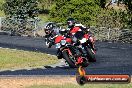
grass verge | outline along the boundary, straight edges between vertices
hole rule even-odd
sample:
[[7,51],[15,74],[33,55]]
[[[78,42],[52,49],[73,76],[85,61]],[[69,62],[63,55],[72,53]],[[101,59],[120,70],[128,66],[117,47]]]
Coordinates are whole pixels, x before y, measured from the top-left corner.
[[3,11],[0,11],[0,17],[4,17],[5,15]]
[[58,60],[57,57],[50,55],[45,54],[43,53],[37,52],[33,52],[25,51],[21,50],[9,49],[0,48],[0,70],[9,69],[16,69],[20,68],[19,69],[23,68],[27,68],[31,67],[29,68],[36,67],[34,68],[39,67],[43,67],[44,65],[48,65],[57,63]]
[[128,84],[102,84],[104,83],[100,84],[86,84],[82,86],[81,86],[77,84],[75,76],[57,76],[53,75],[55,76],[43,76],[39,77],[39,76],[34,77],[36,76],[30,77],[32,76],[28,77],[3,77],[5,78],[1,77],[0,78],[0,88],[132,88],[132,82]]
[[49,85],[34,85],[26,88],[132,88],[132,83],[128,84],[86,84],[83,86],[81,86],[73,84],[57,85],[51,85],[53,84]]

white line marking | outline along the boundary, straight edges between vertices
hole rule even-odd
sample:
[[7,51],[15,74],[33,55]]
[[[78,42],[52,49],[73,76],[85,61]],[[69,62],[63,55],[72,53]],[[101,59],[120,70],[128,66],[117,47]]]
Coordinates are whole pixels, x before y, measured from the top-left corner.
[[120,48],[123,49],[128,49],[126,48]]
[[116,49],[118,47],[112,47],[110,48]]

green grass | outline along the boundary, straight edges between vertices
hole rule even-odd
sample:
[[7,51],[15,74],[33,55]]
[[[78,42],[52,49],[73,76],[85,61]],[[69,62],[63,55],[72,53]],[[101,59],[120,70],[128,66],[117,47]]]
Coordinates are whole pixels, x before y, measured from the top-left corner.
[[0,18],[1,17],[5,16],[4,11],[1,10],[2,8],[2,4],[6,1],[4,0],[0,0]]
[[3,11],[0,11],[0,17],[4,17],[5,15]]
[[49,85],[34,85],[26,88],[132,88],[132,83],[128,84],[86,84],[83,86],[81,86],[73,84],[57,85],[51,85],[53,84]]
[[53,64],[57,63],[58,60],[57,57],[53,56],[38,52],[31,52],[27,51],[19,50],[8,49],[0,48],[0,70],[7,69],[16,69],[20,68],[18,69],[25,68],[30,68],[35,67],[35,68],[39,67],[43,67],[45,65]]

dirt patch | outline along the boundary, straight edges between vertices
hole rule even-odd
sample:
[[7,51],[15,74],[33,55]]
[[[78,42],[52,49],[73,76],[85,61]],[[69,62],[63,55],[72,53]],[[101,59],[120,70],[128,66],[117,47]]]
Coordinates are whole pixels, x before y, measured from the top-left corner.
[[53,77],[1,77],[0,80],[0,88],[23,88],[34,85],[52,85],[50,84],[55,85],[63,85],[68,83],[77,84],[75,78],[76,77],[65,77],[67,76],[63,77],[59,76],[61,77],[55,77],[51,76]]
[[[76,81],[76,77],[74,76],[44,76],[36,77],[38,76],[33,76],[31,77],[0,77],[0,88],[23,88],[28,87],[34,85],[58,85],[73,84],[78,85]],[[132,83],[132,80],[131,81]]]

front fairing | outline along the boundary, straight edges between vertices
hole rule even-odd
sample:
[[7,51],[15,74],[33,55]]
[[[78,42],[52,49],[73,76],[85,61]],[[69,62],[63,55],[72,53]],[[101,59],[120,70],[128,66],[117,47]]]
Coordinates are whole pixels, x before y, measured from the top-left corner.
[[79,31],[77,32],[76,32],[74,36],[78,39],[80,40],[81,39],[84,37],[84,32],[83,31]]
[[69,49],[72,54],[72,55],[79,54],[79,49],[77,47],[70,45],[66,46],[64,46],[60,48],[60,52],[61,51]]

